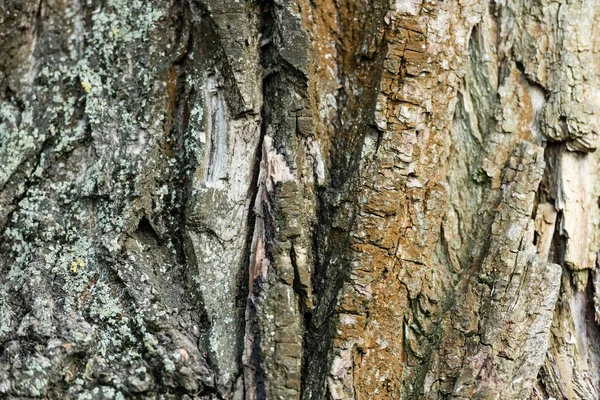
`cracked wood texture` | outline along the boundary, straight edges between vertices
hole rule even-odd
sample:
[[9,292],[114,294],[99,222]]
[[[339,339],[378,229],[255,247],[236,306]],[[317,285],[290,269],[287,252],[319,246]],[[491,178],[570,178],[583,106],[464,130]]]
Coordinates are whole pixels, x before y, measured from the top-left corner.
[[594,0],[0,0],[0,399],[271,399],[326,400],[409,399],[600,399],[600,279],[596,262],[600,244],[600,152],[596,152],[600,119],[600,3]]

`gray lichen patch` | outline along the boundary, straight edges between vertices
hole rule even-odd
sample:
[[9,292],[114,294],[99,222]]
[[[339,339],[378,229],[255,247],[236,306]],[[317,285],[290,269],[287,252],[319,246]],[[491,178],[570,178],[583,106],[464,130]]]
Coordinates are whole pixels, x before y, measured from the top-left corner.
[[[172,62],[176,33],[177,7],[163,2],[109,1],[102,4],[69,5],[66,11],[43,4],[39,24],[34,74],[27,89],[1,101],[0,108],[0,188],[0,215],[2,240],[0,320],[0,337],[12,349],[3,353],[0,392],[9,397],[125,398],[132,396],[150,396],[157,391],[194,394],[215,391],[214,376],[197,344],[204,321],[202,304],[192,283],[183,278],[182,232],[177,230],[183,211],[183,192],[177,184],[185,175],[185,130],[171,129],[168,88],[168,77],[163,67]],[[65,30],[57,33],[49,29],[61,20]],[[35,345],[26,345],[33,336]]]

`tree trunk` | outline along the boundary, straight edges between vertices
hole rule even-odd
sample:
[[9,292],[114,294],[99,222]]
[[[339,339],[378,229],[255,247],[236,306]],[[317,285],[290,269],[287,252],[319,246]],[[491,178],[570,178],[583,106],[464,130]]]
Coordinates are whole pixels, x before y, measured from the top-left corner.
[[461,0],[0,0],[0,397],[10,399],[358,399],[598,399],[600,395],[600,284],[595,265],[600,243],[600,158],[596,150],[600,113],[600,5],[597,1]]

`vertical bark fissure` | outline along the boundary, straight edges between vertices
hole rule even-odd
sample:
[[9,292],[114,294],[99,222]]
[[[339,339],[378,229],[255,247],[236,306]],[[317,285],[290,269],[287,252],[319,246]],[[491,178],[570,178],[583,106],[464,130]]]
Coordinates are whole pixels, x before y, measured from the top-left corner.
[[[244,281],[240,286],[239,296],[245,306],[245,323],[240,350],[240,363],[243,380],[242,390],[244,394],[244,399],[266,399],[265,378],[261,355],[259,322],[257,318],[257,310],[252,300],[259,295],[259,285],[253,285],[250,281],[253,277],[252,265],[256,262],[251,258],[255,257],[256,245],[256,230],[257,218],[263,218],[264,214],[256,209],[261,206],[259,196],[262,165],[264,157],[263,151],[264,139],[266,132],[266,100],[265,81],[269,76],[264,74],[269,70],[265,46],[261,42],[260,49],[260,64],[263,75],[261,82],[261,91],[263,98],[260,111],[260,135],[253,158],[251,178],[249,189],[249,208],[245,246],[246,246],[240,276]],[[268,13],[265,9],[267,5],[261,4],[259,27],[260,37],[264,43],[270,28]],[[251,387],[250,382],[247,382],[248,367],[250,369],[255,387]],[[249,335],[252,335],[252,342],[247,350]],[[244,355],[244,351],[249,351],[250,355]]]

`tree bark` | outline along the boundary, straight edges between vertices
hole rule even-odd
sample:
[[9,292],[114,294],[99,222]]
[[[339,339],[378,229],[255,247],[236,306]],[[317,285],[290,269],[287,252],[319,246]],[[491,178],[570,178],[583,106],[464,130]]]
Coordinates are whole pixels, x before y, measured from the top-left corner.
[[600,399],[600,281],[596,271],[600,237],[600,156],[595,152],[600,118],[600,3],[595,1],[459,0],[0,0],[0,397],[10,399],[333,399]]

